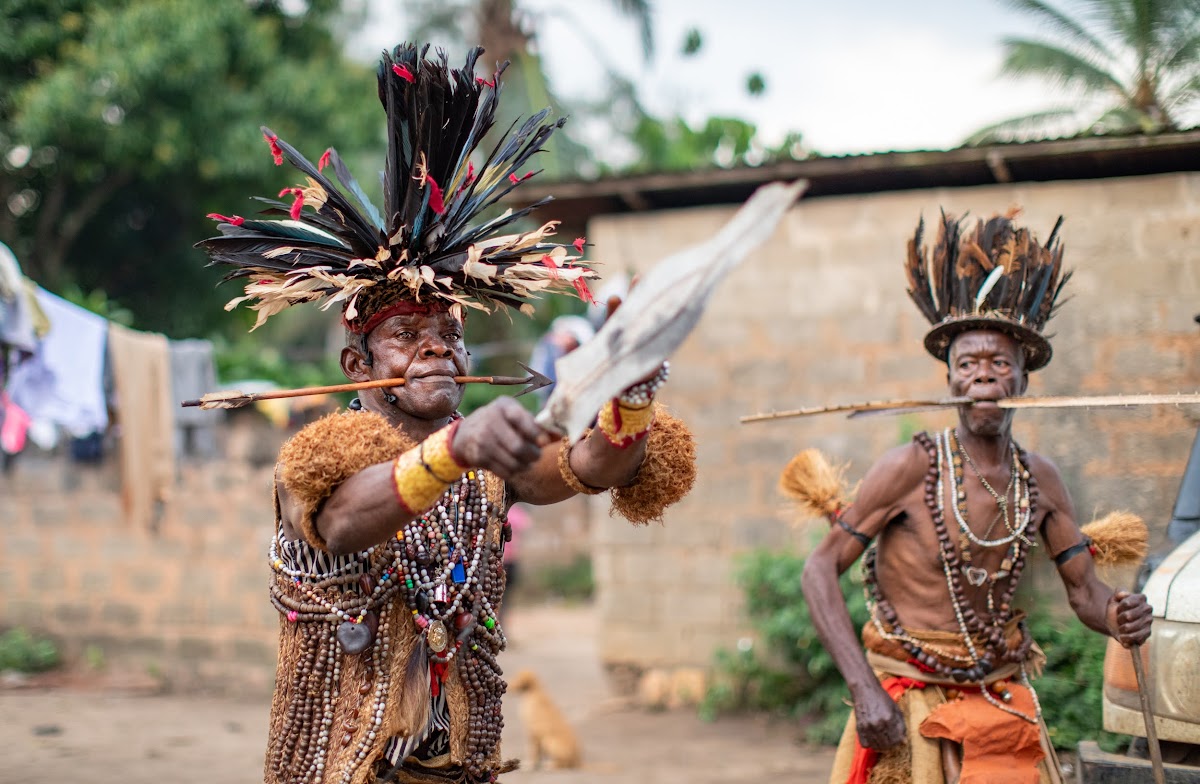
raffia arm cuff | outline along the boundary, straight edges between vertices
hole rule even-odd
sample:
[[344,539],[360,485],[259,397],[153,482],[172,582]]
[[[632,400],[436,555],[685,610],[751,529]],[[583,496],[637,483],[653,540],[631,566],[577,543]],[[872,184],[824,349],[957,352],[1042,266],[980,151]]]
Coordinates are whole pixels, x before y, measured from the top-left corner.
[[393,465],[393,485],[397,499],[401,506],[411,514],[420,514],[434,504],[452,483],[457,480],[468,467],[460,464],[450,449],[453,436],[461,420],[456,420],[433,434],[417,446],[409,449],[396,458]]
[[[607,488],[597,488],[584,484],[575,473],[571,466],[569,459],[572,445],[564,438],[560,446],[558,458],[558,466],[560,474],[565,484],[573,491],[580,494],[593,495],[604,492]],[[581,440],[585,439],[591,434],[591,429],[587,429]]]
[[625,487],[613,488],[611,492],[612,505],[610,513],[619,514],[634,524],[644,524],[661,520],[666,508],[682,499],[692,488],[696,476],[694,439],[687,425],[656,404],[656,415],[648,436],[645,458],[633,483]]
[[279,455],[278,477],[291,498],[298,503],[301,512],[300,519],[292,521],[295,527],[309,544],[321,550],[328,549],[317,528],[315,518],[324,503],[342,482],[369,466],[390,461],[399,453],[411,447],[412,443],[389,425],[382,416],[368,411],[333,413],[303,428],[284,444]]

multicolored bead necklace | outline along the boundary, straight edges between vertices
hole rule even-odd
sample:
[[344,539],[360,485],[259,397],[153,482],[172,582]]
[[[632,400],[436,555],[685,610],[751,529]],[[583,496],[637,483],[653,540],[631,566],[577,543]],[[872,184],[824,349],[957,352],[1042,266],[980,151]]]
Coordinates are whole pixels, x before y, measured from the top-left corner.
[[388,661],[393,649],[387,619],[398,596],[403,598],[428,654],[431,694],[437,696],[455,656],[468,704],[466,770],[475,781],[492,780],[487,761],[495,755],[502,729],[501,702],[506,686],[495,657],[507,644],[496,618],[503,587],[502,543],[489,541],[490,531],[501,532],[503,509],[488,501],[486,472],[472,471],[455,481],[434,507],[405,526],[394,539],[363,552],[359,558],[330,573],[313,574],[286,566],[273,540],[268,555],[276,576],[271,585],[271,602],[297,629],[300,640],[295,673],[296,693],[305,695],[302,704],[289,705],[279,746],[273,750],[270,765],[282,777],[288,770],[305,772],[301,780],[321,781],[332,739],[340,737],[343,749],[352,743],[359,726],[334,728],[332,722],[339,701],[344,655],[367,652],[366,670],[371,676],[359,686],[357,714],[371,699],[370,725],[360,737],[354,763],[340,774],[346,782],[366,759],[380,729],[390,682]]

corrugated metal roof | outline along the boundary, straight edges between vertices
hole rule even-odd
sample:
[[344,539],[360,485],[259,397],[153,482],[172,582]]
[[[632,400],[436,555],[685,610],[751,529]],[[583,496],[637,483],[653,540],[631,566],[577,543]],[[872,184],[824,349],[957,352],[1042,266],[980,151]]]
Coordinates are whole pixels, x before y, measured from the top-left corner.
[[590,181],[530,182],[513,192],[513,205],[531,203],[546,196],[554,197],[553,215],[568,227],[583,227],[592,215],[744,202],[758,186],[769,181],[808,179],[810,184],[804,198],[922,188],[972,186],[997,183],[1089,179],[1200,170],[1200,128],[1154,135],[1092,136],[958,148],[941,151],[900,151],[787,160],[761,166],[606,177]]

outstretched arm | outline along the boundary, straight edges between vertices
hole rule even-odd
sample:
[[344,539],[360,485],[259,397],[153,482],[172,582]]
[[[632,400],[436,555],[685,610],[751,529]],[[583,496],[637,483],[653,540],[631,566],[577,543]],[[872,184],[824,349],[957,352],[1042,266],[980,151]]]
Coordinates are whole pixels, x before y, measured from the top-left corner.
[[509,483],[517,500],[537,505],[553,504],[575,495],[577,491],[566,483],[560,465],[560,450],[566,448],[570,469],[584,486],[599,490],[627,485],[634,481],[646,454],[646,440],[642,439],[624,448],[615,447],[597,430],[593,430],[589,435],[570,447],[564,446],[561,441],[555,441],[543,448],[540,457],[528,469],[513,476]]
[[1084,624],[1096,631],[1113,637],[1126,647],[1144,642],[1150,631],[1152,611],[1144,595],[1114,590],[1099,579],[1095,572],[1094,561],[1076,521],[1073,504],[1057,469],[1049,460],[1036,455],[1030,455],[1030,465],[1040,490],[1040,502],[1046,512],[1041,531],[1049,555],[1055,560],[1072,609]]
[[[531,414],[510,398],[500,398],[404,452],[398,458],[382,444],[387,438],[388,426],[383,423],[384,433],[342,433],[342,442],[358,437],[365,452],[369,443],[380,443],[379,451],[366,466],[347,471],[344,460],[321,454],[319,441],[309,451],[308,472],[317,482],[332,485],[299,497],[286,480],[290,475],[297,486],[313,484],[295,481],[296,465],[290,473],[286,456],[276,484],[285,536],[296,539],[298,533],[315,545],[335,554],[357,552],[386,540],[408,522],[426,511],[458,476],[472,468],[484,468],[508,480],[538,460],[551,437],[537,425]],[[353,414],[344,422],[371,422],[366,415]],[[344,478],[327,476],[330,472],[322,468],[345,472]],[[356,445],[352,444],[345,451],[353,453]],[[330,420],[337,427],[340,420]]]
[[840,576],[864,551],[868,542],[880,533],[886,525],[900,513],[900,502],[923,475],[925,456],[914,444],[892,449],[872,467],[862,482],[857,500],[840,518],[846,527],[835,525],[806,561],[801,584],[818,635],[845,679],[853,699],[859,739],[866,746],[880,750],[900,744],[906,736],[903,718],[894,702],[883,689],[868,663],[849,615],[838,581]]

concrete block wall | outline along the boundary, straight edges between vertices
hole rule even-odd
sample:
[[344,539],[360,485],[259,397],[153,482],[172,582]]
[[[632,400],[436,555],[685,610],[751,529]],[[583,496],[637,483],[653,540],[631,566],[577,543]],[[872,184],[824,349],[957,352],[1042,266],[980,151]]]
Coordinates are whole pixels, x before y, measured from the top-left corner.
[[[276,660],[278,616],[268,599],[268,548],[273,530],[272,469],[279,448],[291,431],[274,429],[251,412],[220,428],[225,460],[181,462],[172,498],[152,528],[139,528],[126,521],[121,502],[121,483],[115,454],[98,465],[72,463],[65,454],[23,453],[14,462],[12,472],[0,475],[0,631],[18,625],[58,641],[71,666],[104,666],[101,675],[128,686],[236,694],[270,694]],[[522,561],[527,576],[541,565],[566,565],[589,550],[592,509],[582,497],[553,507],[531,508],[532,525],[522,536]]]
[[[699,480],[693,494],[670,513],[662,527],[593,526],[595,566],[602,623],[601,652],[609,664],[646,667],[708,665],[715,648],[730,645],[746,631],[733,574],[738,554],[757,547],[808,548],[825,525],[817,520],[797,528],[775,485],[780,471],[794,453],[811,445],[852,464],[851,481],[860,478],[875,457],[916,430],[941,428],[955,421],[950,413],[850,420],[834,416],[739,425],[738,417],[756,412],[873,399],[940,396],[945,393],[945,368],[923,352],[921,340],[928,326],[907,297],[901,261],[920,214],[934,220],[940,210],[984,216],[1021,204],[1024,219],[1044,239],[1062,213],[1066,265],[1076,271],[1066,291],[1071,298],[1051,323],[1056,358],[1031,379],[1030,394],[1167,392],[1200,390],[1200,264],[1200,174],[1187,173],[1091,181],[988,186],[823,198],[798,202],[771,237],[720,286],[702,322],[676,357],[661,399],[689,422],[699,442]],[[1196,409],[1024,411],[1016,419],[1016,439],[1055,460],[1069,485],[1082,523],[1118,507],[1144,515],[1154,544],[1160,542],[1200,416]],[[732,215],[733,208],[713,207],[666,212],[594,217],[588,235],[606,269],[636,271],[710,235]]]
[[268,693],[274,673],[278,616],[267,600],[267,551],[273,526],[271,494],[272,466],[260,457],[274,454],[287,433],[262,427],[228,434],[228,461],[181,463],[173,497],[153,527],[142,529],[125,521],[117,461],[113,457],[98,465],[73,464],[64,456],[24,453],[0,480],[0,627],[19,625],[59,641],[70,663],[89,662],[120,674],[122,682],[219,693]]

